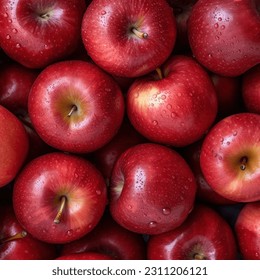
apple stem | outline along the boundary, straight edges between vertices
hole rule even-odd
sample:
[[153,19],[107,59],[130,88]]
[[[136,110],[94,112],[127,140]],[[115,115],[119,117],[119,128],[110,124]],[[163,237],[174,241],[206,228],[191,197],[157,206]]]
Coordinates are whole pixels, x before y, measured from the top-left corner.
[[26,231],[22,231],[18,233],[17,233],[12,236],[6,238],[0,239],[0,244],[6,243],[14,240],[24,238],[27,234],[27,232]]
[[201,254],[197,253],[196,253],[193,255],[193,259],[196,260],[206,260],[205,256]]
[[148,36],[149,35],[145,32],[139,31],[138,29],[134,28],[131,29],[131,30],[135,35],[141,39],[146,39]]
[[156,71],[158,75],[160,80],[164,79],[163,78],[162,70],[160,68],[156,68]]
[[62,196],[60,201],[61,201],[60,207],[56,216],[54,220],[55,225],[56,224],[59,224],[61,219],[62,214],[64,210],[67,198],[66,200],[66,196]]
[[240,164],[240,168],[243,172],[246,168],[246,166],[248,159],[245,155],[244,157],[242,157],[240,161],[241,165]]
[[75,105],[73,105],[70,111],[67,116],[70,117],[71,117],[73,113],[77,111],[77,106]]

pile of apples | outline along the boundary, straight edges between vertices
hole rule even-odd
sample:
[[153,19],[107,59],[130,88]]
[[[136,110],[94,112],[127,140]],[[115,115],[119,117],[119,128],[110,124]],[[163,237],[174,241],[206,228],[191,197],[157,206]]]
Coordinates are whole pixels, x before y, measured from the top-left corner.
[[260,4],[258,0],[65,0],[0,0],[0,239],[0,259],[172,259],[260,259]]

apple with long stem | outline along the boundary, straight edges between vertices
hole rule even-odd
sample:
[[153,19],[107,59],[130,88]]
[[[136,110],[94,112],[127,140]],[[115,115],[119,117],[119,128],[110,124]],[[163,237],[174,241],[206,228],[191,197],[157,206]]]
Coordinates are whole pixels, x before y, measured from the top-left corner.
[[18,220],[24,228],[27,231],[34,237],[40,240],[50,243],[64,243],[72,241],[81,237],[91,231],[97,225],[103,214],[107,201],[107,193],[105,181],[100,173],[91,163],[84,159],[77,156],[60,153],[51,153],[39,157],[31,161],[21,172],[15,181],[13,193],[13,207]]
[[200,205],[196,205],[192,212],[180,227],[176,229],[159,235],[151,236],[148,242],[147,254],[148,259],[157,260],[232,260],[236,259],[238,254],[236,242],[234,234],[231,228],[228,224],[218,213],[208,206]]
[[184,159],[175,151],[165,146],[153,143],[144,143],[131,147],[121,154],[116,162],[112,173],[110,187],[110,201],[109,205],[111,214],[117,223],[131,231],[143,234],[157,234],[168,231],[177,227],[186,219],[193,207],[197,187],[194,176],[190,168]]
[[173,11],[165,0],[119,0],[115,1],[103,0],[97,0],[91,2],[84,15],[82,25],[82,36],[83,42],[88,53],[95,63],[108,72],[117,76],[134,77],[143,75],[153,70],[164,62],[172,52],[175,43],[176,35],[176,24]]
[[34,238],[27,232],[23,229],[17,220],[14,213],[11,205],[7,205],[5,206],[1,206],[0,211],[0,260],[35,260],[52,259],[56,257],[58,251],[55,245],[45,243]]
[[221,120],[212,127],[205,138],[202,145],[200,158],[201,170],[206,180],[213,190],[228,199],[239,202],[250,202],[260,200],[260,190],[259,186],[260,182],[260,115],[251,113],[239,113],[227,117]]
[[56,61],[63,59],[75,50],[80,41],[80,34],[82,18],[86,8],[85,0],[70,0],[66,1],[60,0],[56,1],[48,0],[43,1],[21,0],[10,1],[4,0],[0,0],[0,22],[1,26],[0,35],[0,45],[9,57],[23,65],[30,68],[43,68]]
[[28,106],[29,116],[36,131],[43,140],[49,145],[57,149],[68,152],[77,153],[89,153],[100,148],[109,142],[117,132],[121,125],[124,115],[124,99],[120,89],[114,79],[95,65],[91,63],[77,60],[64,61],[53,64],[44,69],[39,75],[32,86],[28,99]]

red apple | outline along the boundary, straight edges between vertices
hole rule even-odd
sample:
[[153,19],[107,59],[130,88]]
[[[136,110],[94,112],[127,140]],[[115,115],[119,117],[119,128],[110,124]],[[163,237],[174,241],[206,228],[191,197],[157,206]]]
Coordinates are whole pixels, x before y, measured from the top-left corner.
[[64,243],[72,241],[81,237],[88,233],[97,225],[103,214],[107,202],[105,181],[98,170],[86,160],[77,156],[60,153],[51,153],[39,157],[33,160],[24,168],[16,179],[13,192],[13,207],[18,220],[25,229],[34,237],[40,240],[50,243]]
[[239,202],[245,202],[256,201],[260,199],[260,119],[260,115],[251,113],[239,113],[225,118],[218,122],[208,133],[202,145],[200,158],[201,168],[206,180],[215,191],[224,197]]
[[110,256],[105,254],[94,252],[84,252],[82,253],[77,253],[60,256],[61,257],[56,258],[56,260],[112,260],[114,259]]
[[0,45],[9,57],[23,65],[32,68],[42,68],[56,61],[65,57],[74,51],[79,43],[82,18],[86,8],[85,0],[70,0],[66,1],[60,0],[55,1],[49,0],[42,1],[24,0],[16,0],[12,1],[4,0],[0,0],[0,22],[1,26],[0,33]]
[[139,260],[146,259],[146,245],[142,235],[132,232],[122,227],[114,221],[107,212],[102,219],[96,227],[89,233],[84,236],[80,239],[74,241],[63,245],[61,252],[62,255],[69,255],[75,253],[93,252],[104,253],[110,256],[115,259],[128,260]]
[[52,259],[57,256],[57,249],[55,245],[45,243],[38,240],[34,238],[21,227],[16,218],[11,205],[1,206],[0,213],[0,260],[37,260]]
[[155,260],[232,260],[237,258],[237,248],[234,234],[226,221],[216,212],[208,206],[197,205],[192,212],[180,227],[174,230],[165,233],[150,237],[147,246],[148,259]]
[[252,260],[260,260],[260,234],[259,236],[260,228],[260,201],[255,202],[246,203],[239,214],[235,226],[235,230],[236,234],[241,255],[243,259]]
[[254,67],[244,74],[242,82],[242,94],[244,103],[247,110],[252,113],[256,113],[260,114],[260,64]]
[[14,179],[20,170],[26,159],[28,152],[29,146],[29,142],[27,134],[22,124],[18,118],[12,113],[4,107],[0,105],[0,156],[1,160],[0,177],[0,188],[6,185]]
[[118,132],[109,143],[104,146],[93,153],[92,154],[92,160],[99,170],[100,170],[107,182],[109,182],[114,165],[119,156],[127,149],[137,144],[145,142],[145,138],[136,131],[130,123],[128,119],[125,119],[120,128]]
[[110,210],[113,218],[122,226],[131,231],[143,234],[157,234],[171,230],[177,227],[184,221],[191,210],[192,210],[196,191],[196,185],[194,176],[188,165],[182,157],[175,151],[167,147],[158,144],[148,143],[137,145],[128,149],[120,155],[114,167],[111,178],[110,193]]
[[198,61],[211,71],[223,76],[239,76],[260,62],[260,26],[259,7],[258,0],[199,0],[193,7],[188,24],[188,31],[190,46],[194,55]]
[[6,63],[3,68],[0,69],[0,104],[5,107],[18,117],[23,124],[25,128],[29,138],[29,150],[27,158],[27,161],[51,150],[43,140],[39,136],[36,132],[34,128],[28,115],[28,96],[33,83],[38,75],[38,71],[27,68],[17,63]]
[[182,152],[182,154],[191,168],[194,174],[198,188],[197,189],[196,198],[201,201],[213,205],[222,205],[233,204],[234,202],[230,200],[225,198],[214,191],[205,179],[205,178],[201,170],[200,161],[201,147],[204,139],[201,140],[196,142],[188,146],[186,146]]
[[88,53],[95,63],[108,72],[117,76],[136,77],[150,72],[163,63],[171,53],[173,49],[176,37],[176,24],[172,9],[165,0],[119,0],[115,1],[105,0],[97,0],[91,2],[84,15],[82,25],[82,36],[83,42]]
[[127,95],[127,111],[129,119],[135,128],[143,135],[150,140],[154,142],[175,146],[186,146],[202,138],[215,119],[217,111],[217,98],[213,84],[208,75],[204,70],[194,59],[184,56],[173,56],[168,60],[159,73],[151,73],[150,75],[137,79],[130,88]]
[[117,132],[122,122],[124,114],[124,99],[119,87],[111,77],[96,66],[94,64],[82,61],[63,61],[51,65],[43,70],[37,78],[32,87],[29,95],[28,106],[29,113],[32,123],[40,137],[49,145],[57,149],[74,153],[84,153],[91,152],[100,148],[109,142]]

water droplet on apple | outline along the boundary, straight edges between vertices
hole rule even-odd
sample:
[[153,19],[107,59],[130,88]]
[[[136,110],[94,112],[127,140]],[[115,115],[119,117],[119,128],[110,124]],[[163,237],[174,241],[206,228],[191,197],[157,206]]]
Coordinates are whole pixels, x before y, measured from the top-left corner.
[[101,15],[105,15],[106,13],[105,9],[104,11],[103,9],[101,12]]
[[165,100],[166,98],[165,94],[164,96],[163,94],[161,97],[162,100]]
[[16,48],[19,48],[17,49],[21,48],[21,44],[17,43],[16,46]]
[[220,17],[219,16],[218,21],[222,21],[222,18]]
[[12,20],[10,19],[7,21],[10,23],[12,23]]
[[215,37],[218,41],[220,37],[219,36],[215,36]]
[[9,16],[8,13],[4,13],[4,17],[7,18]]
[[158,125],[158,121],[154,120],[152,121],[153,125]]
[[128,208],[131,210],[133,208],[132,205],[128,205]]
[[221,160],[223,159],[222,156],[219,156],[218,159]]
[[71,229],[67,231],[67,235],[70,236],[72,235],[73,231],[72,229]]
[[107,92],[111,92],[111,88],[105,88],[106,93]]
[[151,107],[154,107],[154,103],[151,103]]
[[214,25],[215,28],[218,28],[219,26],[218,22],[217,24],[216,22]]
[[172,107],[171,103],[170,105],[169,103],[167,106],[167,110],[168,108],[170,110]]
[[[188,180],[189,182],[193,182],[193,178],[189,177]],[[186,185],[187,188],[185,189],[188,189],[188,187]]]
[[88,228],[91,229],[93,228],[93,224],[92,223],[88,225]]
[[157,226],[157,222],[153,221],[149,222],[149,227],[152,228],[153,228]]
[[212,54],[208,54],[208,57],[211,58],[213,57]]
[[46,43],[44,46],[45,49],[48,49],[48,45]]
[[174,112],[172,112],[171,115],[172,118],[174,118],[178,115]]
[[12,29],[12,32],[15,34],[18,32],[16,28]]
[[221,28],[223,31],[225,29],[225,25],[222,25]]
[[137,98],[139,97],[139,93],[137,93],[139,92],[135,93],[134,97]]
[[230,142],[228,140],[226,144],[229,145],[230,145]]
[[162,209],[163,214],[165,215],[169,215],[171,213],[171,209],[168,207],[166,207]]
[[96,194],[99,195],[101,195],[102,191],[101,193],[101,190],[96,190]]
[[8,33],[6,36],[7,41],[8,40],[12,38],[11,37]]
[[237,136],[237,131],[234,131],[233,134],[233,136]]

